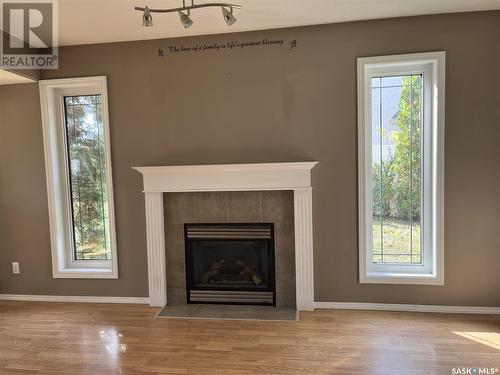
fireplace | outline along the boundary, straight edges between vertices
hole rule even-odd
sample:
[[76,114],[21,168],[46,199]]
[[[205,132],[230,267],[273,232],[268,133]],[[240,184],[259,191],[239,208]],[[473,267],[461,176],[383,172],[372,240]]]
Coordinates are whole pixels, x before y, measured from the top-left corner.
[[185,224],[186,276],[187,303],[248,304],[255,305],[276,305],[274,237],[274,224],[260,223],[258,224]]
[[[150,305],[164,307],[168,304],[185,303],[186,290],[184,264],[179,267],[175,265],[185,261],[185,248],[182,244],[177,258],[171,258],[169,266],[167,252],[176,253],[174,242],[182,243],[182,231],[168,224],[168,216],[172,217],[170,224],[179,225],[190,222],[218,222],[237,217],[226,213],[225,218],[212,215],[197,216],[197,208],[192,215],[184,210],[181,216],[170,216],[177,208],[163,197],[173,193],[194,194],[212,192],[245,192],[259,191],[269,193],[276,191],[293,191],[293,252],[294,262],[293,267],[287,267],[288,262],[277,261],[277,304],[283,301],[279,295],[292,289],[294,294],[284,298],[293,298],[293,304],[299,310],[312,310],[314,306],[314,290],[312,198],[311,171],[318,162],[302,162],[211,165],[160,166],[132,167],[143,176],[143,190],[145,199],[148,266],[148,284]],[[263,214],[260,220],[266,222],[273,222],[281,227],[283,223],[278,224],[275,220],[281,211],[271,208],[275,205],[270,203],[268,214]],[[293,285],[282,286],[282,275],[293,275]],[[250,222],[258,220],[250,217],[240,208],[241,222]],[[278,239],[277,257],[283,257],[282,249],[290,248]],[[280,273],[280,263],[285,266]],[[197,202],[192,196],[188,200]],[[167,279],[171,280],[167,289]],[[275,232],[283,233],[281,229]],[[229,207],[227,200],[225,207]]]

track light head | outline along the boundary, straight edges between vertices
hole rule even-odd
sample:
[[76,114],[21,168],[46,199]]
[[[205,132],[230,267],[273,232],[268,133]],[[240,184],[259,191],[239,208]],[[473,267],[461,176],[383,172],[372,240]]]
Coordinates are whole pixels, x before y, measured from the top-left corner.
[[151,9],[147,6],[144,7],[140,6],[134,6],[135,10],[143,12],[142,23],[144,27],[149,27],[153,26],[153,22],[152,13],[178,13],[180,20],[184,28],[188,28],[193,24],[193,20],[190,17],[190,11],[196,9],[211,7],[219,7],[221,8],[224,20],[228,26],[231,26],[238,20],[234,17],[233,12],[234,8],[241,8],[241,5],[221,2],[212,2],[201,4],[194,4],[194,0],[191,0],[191,4],[186,5],[187,0],[182,0],[182,7],[163,9],[157,9],[153,8]]
[[153,25],[153,21],[152,16],[148,7],[146,6],[144,10],[143,17],[143,26],[146,27],[152,27]]
[[236,21],[236,19],[233,14],[233,9],[231,6],[229,11],[223,6],[221,7],[224,19],[227,25],[228,26],[229,26],[233,25]]
[[180,11],[178,12],[180,20],[182,24],[186,29],[190,27],[193,23],[192,19],[186,14]]

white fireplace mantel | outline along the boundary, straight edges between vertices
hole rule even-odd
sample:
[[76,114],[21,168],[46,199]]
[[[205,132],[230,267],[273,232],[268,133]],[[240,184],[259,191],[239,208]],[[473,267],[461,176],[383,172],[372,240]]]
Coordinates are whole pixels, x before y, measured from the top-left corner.
[[150,306],[166,306],[167,298],[165,247],[163,192],[232,191],[269,190],[294,190],[296,294],[297,310],[313,310],[314,297],[312,203],[311,169],[318,163],[314,162],[293,162],[249,164],[203,165],[133,167],[143,175],[145,199],[147,242],[149,294]]

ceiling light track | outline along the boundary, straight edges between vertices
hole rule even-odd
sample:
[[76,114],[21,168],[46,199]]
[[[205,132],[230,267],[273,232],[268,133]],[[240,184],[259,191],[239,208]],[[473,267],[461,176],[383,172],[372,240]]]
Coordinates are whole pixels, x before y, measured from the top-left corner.
[[177,12],[181,22],[185,28],[190,27],[193,23],[190,17],[190,10],[209,7],[221,7],[223,16],[227,26],[231,26],[237,21],[233,14],[233,8],[241,8],[241,5],[229,3],[208,3],[194,4],[194,0],[191,0],[191,5],[186,5],[185,0],[183,0],[183,7],[164,9],[152,9],[147,6],[143,7],[136,6],[134,9],[143,12],[143,26],[148,27],[153,26],[153,21],[151,13],[172,13]]
[[205,3],[199,4],[190,5],[183,7],[174,8],[166,9],[155,9],[146,7],[141,7],[135,6],[135,10],[141,11],[145,11],[146,8],[148,8],[151,13],[169,13],[181,11],[201,8],[208,7],[215,7],[238,8],[242,8],[242,6],[240,5],[228,3]]

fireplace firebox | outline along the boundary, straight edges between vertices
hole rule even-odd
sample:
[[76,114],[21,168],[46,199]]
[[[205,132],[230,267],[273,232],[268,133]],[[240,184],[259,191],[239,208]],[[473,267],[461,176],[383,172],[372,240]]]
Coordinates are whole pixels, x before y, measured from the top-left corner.
[[260,223],[256,224],[185,224],[186,274],[187,303],[242,304],[261,305],[276,305],[274,237],[274,227],[272,223]]

